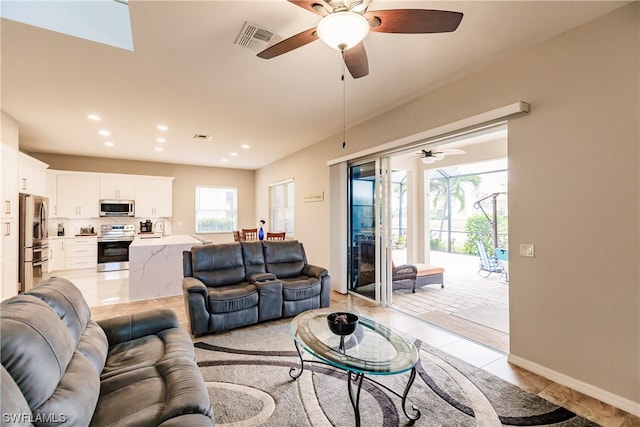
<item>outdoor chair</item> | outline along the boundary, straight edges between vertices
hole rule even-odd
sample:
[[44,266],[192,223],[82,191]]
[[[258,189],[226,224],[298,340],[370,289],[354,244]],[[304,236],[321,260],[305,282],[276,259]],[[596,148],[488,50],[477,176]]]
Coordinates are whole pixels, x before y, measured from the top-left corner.
[[486,249],[485,244],[481,241],[476,241],[476,244],[480,258],[480,262],[478,274],[485,278],[489,277],[491,273],[495,273],[506,279],[506,270],[503,265],[501,261],[495,256],[489,256]]

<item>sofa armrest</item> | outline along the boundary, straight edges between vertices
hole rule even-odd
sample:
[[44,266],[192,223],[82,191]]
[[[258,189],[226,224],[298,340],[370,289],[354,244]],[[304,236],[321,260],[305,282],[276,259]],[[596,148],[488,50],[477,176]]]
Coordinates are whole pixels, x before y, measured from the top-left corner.
[[322,267],[306,264],[303,269],[302,272],[303,275],[313,277],[320,279],[325,276],[328,275],[328,270]]
[[154,335],[163,330],[180,327],[177,317],[174,311],[167,309],[157,309],[148,311],[115,317],[96,322],[102,328],[106,335],[110,346],[123,342],[150,335]]
[[182,284],[185,307],[190,329],[192,335],[197,337],[205,334],[209,332],[209,304],[208,289],[202,281],[193,277],[184,277]]
[[274,274],[270,273],[255,273],[257,274],[253,274],[247,275],[246,280],[251,283],[263,282],[267,281],[276,280],[276,276]]

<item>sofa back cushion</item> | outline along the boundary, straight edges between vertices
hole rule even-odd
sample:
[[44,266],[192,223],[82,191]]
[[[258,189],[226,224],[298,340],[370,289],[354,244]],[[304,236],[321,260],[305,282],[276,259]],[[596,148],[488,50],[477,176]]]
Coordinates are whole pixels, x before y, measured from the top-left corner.
[[207,287],[219,287],[238,283],[245,281],[245,270],[243,260],[241,244],[235,243],[213,244],[196,247],[191,248],[191,263],[192,275],[204,283]]
[[265,273],[266,271],[265,261],[262,243],[261,241],[243,241],[241,244],[245,268],[246,275]]
[[301,243],[296,240],[287,240],[283,241],[262,241],[267,272],[275,274],[279,278],[287,278],[300,276],[306,263],[306,258]]
[[70,331],[60,318],[47,303],[32,295],[20,295],[4,301],[0,307],[0,333],[2,337],[0,344],[0,358],[3,366],[19,388],[34,415],[44,417],[50,417],[54,414],[64,414],[65,420],[71,425],[88,425],[90,421],[98,399],[100,388],[99,374],[88,358],[76,350],[76,342]]
[[76,343],[79,341],[90,320],[91,314],[89,307],[78,288],[67,279],[56,277],[52,277],[41,283],[38,287],[34,288],[26,293],[37,297],[49,305],[56,313],[68,329]]

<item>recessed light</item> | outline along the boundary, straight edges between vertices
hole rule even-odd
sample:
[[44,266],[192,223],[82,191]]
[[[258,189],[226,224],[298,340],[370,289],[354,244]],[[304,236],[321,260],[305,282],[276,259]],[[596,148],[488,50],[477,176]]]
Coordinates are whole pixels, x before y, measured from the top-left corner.
[[93,121],[100,121],[101,119],[101,117],[97,115],[93,114],[89,114],[87,118]]
[[156,141],[160,143],[165,143],[166,141],[166,139],[164,138],[157,138]]
[[103,144],[108,147],[113,147],[115,144],[114,143],[110,141],[107,141]]
[[247,150],[251,147],[247,144],[244,144],[240,147],[243,149]]
[[165,150],[161,147],[156,147],[154,148],[156,152],[161,152]]
[[236,152],[231,152],[230,155],[234,157],[239,155],[238,154],[237,152]]
[[222,158],[221,160],[222,162],[226,162],[229,160],[226,158]]
[[99,133],[100,135],[105,136],[109,136],[110,134],[111,133],[107,130],[100,130]]
[[169,128],[165,125],[160,124],[160,125],[157,126],[157,129],[161,131],[167,131],[168,129]]

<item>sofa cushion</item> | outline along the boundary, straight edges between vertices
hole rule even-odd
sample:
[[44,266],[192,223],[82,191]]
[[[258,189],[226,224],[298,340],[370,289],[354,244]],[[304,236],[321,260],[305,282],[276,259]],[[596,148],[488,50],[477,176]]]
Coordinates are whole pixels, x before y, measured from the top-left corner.
[[47,280],[37,287],[32,289],[24,294],[35,296],[47,303],[53,309],[69,330],[75,341],[78,342],[90,319],[91,315],[90,309],[78,288],[73,285],[69,280],[57,277],[52,277]]
[[304,253],[301,244],[296,240],[289,240],[285,241],[262,241],[263,246],[267,272],[275,274],[279,279],[296,277],[300,275],[306,263]]
[[225,243],[227,244],[206,245],[192,248],[192,272],[194,277],[200,280],[208,287],[216,287],[229,285],[244,281],[246,276],[241,247],[239,243]]
[[258,305],[259,297],[258,289],[256,285],[242,282],[231,286],[212,288],[209,289],[209,308],[211,313],[226,313],[240,311],[249,308],[254,307]]
[[148,335],[116,344],[110,348],[105,365],[100,378],[104,380],[113,376],[137,369],[154,366],[164,360],[176,357],[186,357],[194,360],[195,355],[190,338],[179,328],[164,330],[152,335]]
[[100,387],[99,378],[95,365],[80,352],[76,350],[76,343],[70,331],[53,309],[47,304],[33,295],[23,295],[4,301],[0,307],[1,327],[0,357],[3,366],[18,386],[34,415],[65,414],[70,425],[87,425],[90,419],[97,401]]
[[[98,403],[90,426],[156,426],[165,421],[184,414],[200,414],[211,417],[212,413],[208,393],[197,366],[192,359],[185,357],[172,357],[150,366],[118,374],[103,380]],[[185,421],[182,425],[188,425]]]
[[321,283],[319,279],[314,277],[299,276],[295,278],[289,278],[282,281],[283,301],[294,301],[307,299],[312,297],[319,296],[321,291]]
[[265,261],[262,242],[260,241],[243,241],[241,244],[246,274],[247,276],[255,274],[265,273],[266,271]]

